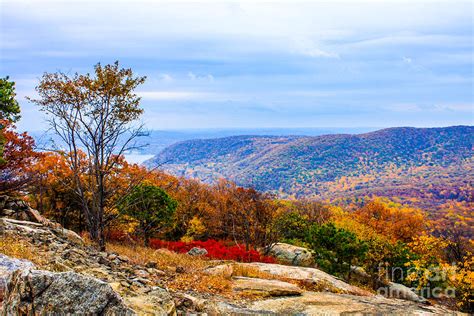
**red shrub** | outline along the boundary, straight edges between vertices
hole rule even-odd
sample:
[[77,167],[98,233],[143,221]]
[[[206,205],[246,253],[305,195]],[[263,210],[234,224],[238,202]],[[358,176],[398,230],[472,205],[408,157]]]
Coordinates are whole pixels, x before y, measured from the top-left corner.
[[194,241],[186,243],[179,241],[175,242],[171,241],[164,241],[156,239],[150,239],[150,247],[157,249],[160,248],[165,248],[172,251],[180,253],[185,253],[194,247],[205,248],[208,252],[207,257],[214,259],[231,260],[242,262],[255,262],[276,263],[275,258],[261,255],[258,251],[254,250],[246,251],[244,245],[225,246],[223,242],[211,239],[206,241]]

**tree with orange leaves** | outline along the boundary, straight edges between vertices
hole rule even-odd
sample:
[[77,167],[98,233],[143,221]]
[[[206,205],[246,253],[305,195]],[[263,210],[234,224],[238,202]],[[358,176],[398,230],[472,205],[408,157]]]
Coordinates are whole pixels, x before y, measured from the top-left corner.
[[23,189],[25,186],[31,179],[27,173],[27,169],[35,160],[39,158],[41,154],[34,151],[34,140],[26,133],[17,133],[13,124],[9,121],[3,119],[0,123],[4,127],[1,132],[4,138],[3,157],[3,161],[0,165],[0,194],[6,194]]
[[358,220],[363,223],[374,229],[376,232],[386,236],[393,241],[409,242],[421,234],[426,230],[426,219],[424,213],[420,210],[395,204],[395,203],[382,200],[383,199],[374,199],[363,207],[356,211],[355,214]]

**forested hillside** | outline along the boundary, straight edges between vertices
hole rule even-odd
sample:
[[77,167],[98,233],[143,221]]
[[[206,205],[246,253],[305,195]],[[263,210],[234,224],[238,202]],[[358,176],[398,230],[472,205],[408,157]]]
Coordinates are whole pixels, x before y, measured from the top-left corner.
[[240,185],[251,186],[264,191],[276,192],[283,196],[310,197],[335,200],[342,198],[348,199],[370,195],[384,195],[397,198],[403,201],[426,206],[442,203],[446,200],[467,201],[472,200],[472,180],[474,126],[455,126],[443,128],[392,128],[359,135],[327,135],[314,137],[294,136],[283,137],[267,136],[240,136],[207,140],[194,140],[179,143],[169,147],[147,162],[148,167],[158,166],[176,175],[198,178],[210,183],[220,178],[230,179]]

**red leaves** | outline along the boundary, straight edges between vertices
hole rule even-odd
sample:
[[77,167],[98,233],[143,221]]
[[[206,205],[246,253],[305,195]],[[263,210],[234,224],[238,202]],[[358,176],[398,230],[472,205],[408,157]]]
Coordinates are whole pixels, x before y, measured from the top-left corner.
[[34,140],[26,133],[18,133],[12,123],[5,120],[0,120],[0,142],[4,142],[3,154],[2,161],[0,163],[0,193],[2,194],[20,190],[31,180],[26,170],[42,155],[39,153],[34,151]]
[[258,251],[252,249],[248,251],[245,250],[245,246],[243,245],[226,246],[222,241],[217,241],[212,239],[205,241],[193,241],[188,243],[179,241],[164,241],[156,239],[150,239],[150,247],[157,249],[158,248],[165,248],[178,253],[185,253],[194,247],[205,248],[208,252],[207,257],[214,259],[227,260],[232,260],[242,262],[255,262],[276,263],[275,258],[261,255]]

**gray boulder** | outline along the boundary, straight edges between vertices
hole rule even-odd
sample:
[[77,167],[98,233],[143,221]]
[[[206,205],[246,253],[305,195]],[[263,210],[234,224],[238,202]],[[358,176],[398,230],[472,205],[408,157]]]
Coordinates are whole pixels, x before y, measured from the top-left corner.
[[9,283],[11,276],[15,271],[25,269],[31,269],[35,266],[30,262],[26,260],[23,260],[11,258],[0,253],[0,308],[4,299],[5,292],[7,288],[7,284]]
[[205,249],[197,247],[194,247],[188,251],[187,254],[193,256],[203,256],[208,254],[208,251]]
[[276,258],[281,263],[296,266],[310,267],[314,265],[312,254],[309,250],[303,247],[300,247],[284,243],[277,243],[270,249],[270,254]]
[[4,298],[1,315],[13,315],[17,314],[26,315],[67,314],[110,315],[134,315],[135,313],[125,305],[120,296],[106,283],[93,278],[81,275],[73,272],[56,273],[45,271],[24,269],[26,270],[17,270],[12,274],[7,286]]
[[418,295],[410,288],[404,285],[392,282],[389,282],[386,286],[380,287],[377,291],[377,293],[383,296],[390,298],[395,298],[407,300],[420,303],[426,303],[427,301],[426,299]]

